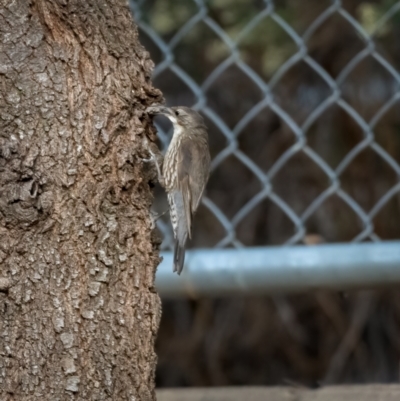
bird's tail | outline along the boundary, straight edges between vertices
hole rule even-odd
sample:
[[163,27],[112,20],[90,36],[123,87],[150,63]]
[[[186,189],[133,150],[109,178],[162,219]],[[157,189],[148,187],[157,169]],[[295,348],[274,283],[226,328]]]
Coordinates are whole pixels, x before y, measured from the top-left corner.
[[185,257],[185,244],[180,244],[178,240],[175,242],[174,255],[174,262],[173,271],[180,275],[183,269]]
[[184,208],[183,196],[181,191],[174,191],[173,193],[168,195],[170,203],[170,214],[172,225],[174,229],[175,242],[174,255],[174,262],[173,271],[179,274],[181,273],[184,265],[186,240],[187,241],[189,231],[187,217]]

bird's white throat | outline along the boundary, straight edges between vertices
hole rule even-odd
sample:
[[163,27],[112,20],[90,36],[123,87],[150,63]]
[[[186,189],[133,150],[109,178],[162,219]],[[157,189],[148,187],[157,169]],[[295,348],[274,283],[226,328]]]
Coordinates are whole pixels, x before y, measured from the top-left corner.
[[171,116],[168,116],[173,125],[173,138],[181,135],[183,131],[183,127],[179,124],[177,119]]

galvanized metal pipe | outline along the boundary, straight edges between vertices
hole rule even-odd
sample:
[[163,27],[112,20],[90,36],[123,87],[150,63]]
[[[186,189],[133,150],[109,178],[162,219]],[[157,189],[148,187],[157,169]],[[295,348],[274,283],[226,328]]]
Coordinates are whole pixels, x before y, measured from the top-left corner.
[[156,286],[161,296],[166,298],[189,297],[212,297],[221,296],[267,294],[279,292],[297,292],[320,288],[345,289],[357,287],[367,287],[400,283],[400,241],[387,241],[376,243],[362,243],[330,244],[307,246],[258,247],[235,249],[212,249],[187,251],[184,270],[181,276],[172,273],[172,252],[165,253],[156,275]]

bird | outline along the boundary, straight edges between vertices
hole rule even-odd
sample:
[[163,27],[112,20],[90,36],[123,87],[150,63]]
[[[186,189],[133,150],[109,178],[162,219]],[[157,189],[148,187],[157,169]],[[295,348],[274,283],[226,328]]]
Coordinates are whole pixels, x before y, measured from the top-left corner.
[[209,177],[211,160],[208,141],[208,133],[203,117],[196,111],[186,106],[168,107],[161,105],[154,105],[145,109],[149,115],[164,115],[173,123],[173,136],[165,154],[161,170],[157,158],[152,151],[148,148],[151,158],[155,163],[159,181],[166,191],[169,205],[170,217],[175,240],[173,266],[173,271],[180,275],[183,269],[185,257],[185,251],[187,239],[191,239],[192,224],[194,215],[199,206],[205,188]]

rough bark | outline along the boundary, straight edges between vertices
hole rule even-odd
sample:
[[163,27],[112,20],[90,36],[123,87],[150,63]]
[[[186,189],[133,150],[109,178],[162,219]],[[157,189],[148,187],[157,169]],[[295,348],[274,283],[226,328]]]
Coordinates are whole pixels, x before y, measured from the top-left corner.
[[159,260],[157,247],[152,238],[150,214],[151,193],[149,184],[155,172],[140,160],[147,156],[143,141],[146,135],[154,140],[154,133],[143,113],[144,108],[160,98],[160,93],[151,86],[149,74],[153,66],[140,44],[126,2],[122,0],[13,0],[0,0],[0,400],[154,400],[154,374],[156,359],[153,346],[160,316],[160,301],[154,289],[155,270]]

